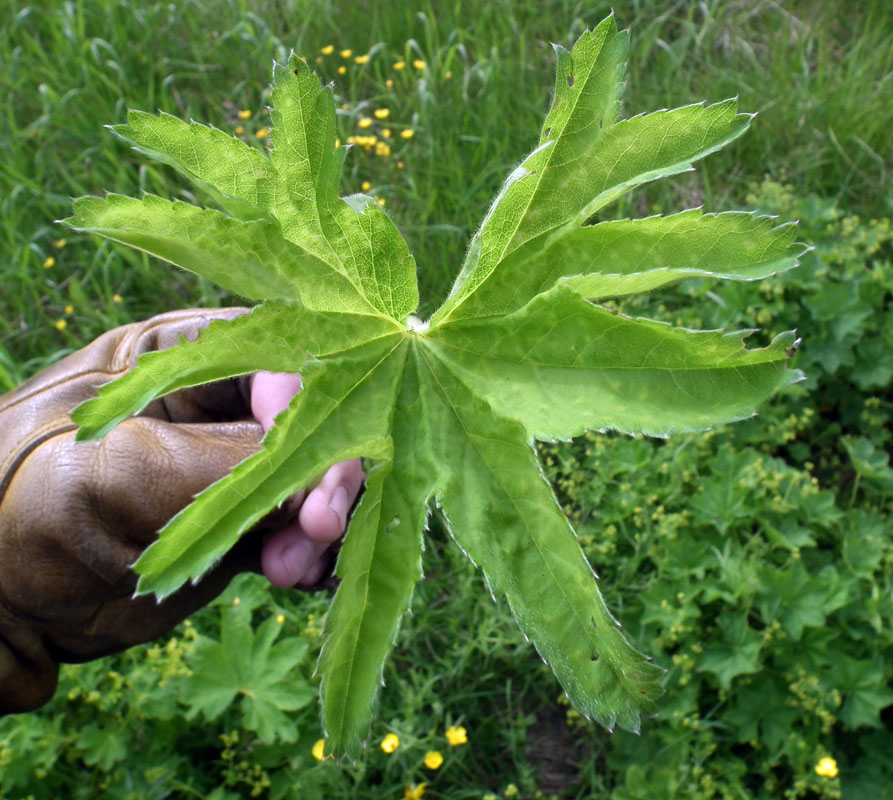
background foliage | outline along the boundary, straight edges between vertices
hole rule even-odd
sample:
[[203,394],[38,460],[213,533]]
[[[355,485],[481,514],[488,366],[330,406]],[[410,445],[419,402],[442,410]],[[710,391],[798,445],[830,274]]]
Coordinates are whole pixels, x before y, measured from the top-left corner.
[[[893,547],[890,524],[893,471],[889,463],[893,362],[893,236],[889,185],[893,12],[880,0],[856,4],[632,1],[613,5],[620,24],[633,27],[625,114],[739,94],[742,110],[761,112],[750,133],[679,180],[638,191],[610,216],[664,213],[702,204],[711,211],[748,207],[801,221],[801,238],[816,246],[799,269],[757,285],[688,281],[675,290],[626,302],[622,309],[696,327],[757,327],[769,334],[796,326],[806,341],[795,362],[809,378],[780,395],[754,420],[664,442],[598,434],[542,448],[546,465],[599,573],[606,599],[634,640],[668,670],[660,712],[639,737],[592,728],[561,703],[556,684],[501,605],[494,607],[481,580],[433,525],[426,546],[443,558],[420,585],[389,666],[366,762],[346,767],[316,760],[310,750],[319,736],[313,669],[327,597],[299,597],[246,577],[165,641],[65,671],[57,698],[40,713],[0,720],[0,797],[400,798],[425,782],[424,797],[829,798],[893,798]],[[411,242],[429,310],[445,295],[465,245],[502,178],[534,143],[554,75],[550,40],[567,45],[611,11],[608,3],[456,2],[405,4],[298,2],[48,2],[29,6],[0,0],[0,96],[5,128],[0,141],[0,384],[6,389],[108,328],[173,307],[235,303],[197,278],[96,239],[66,235],[53,221],[69,214],[72,195],[146,190],[201,203],[170,169],[146,163],[101,128],[134,107],[205,120],[263,147],[270,62],[295,48],[337,86],[341,140],[360,136],[346,166],[346,192],[368,182]],[[826,755],[838,761],[839,777],[817,775],[815,765]],[[451,746],[443,733],[456,724],[468,729],[468,743]],[[431,749],[446,757],[437,771],[422,764]],[[377,746],[389,732],[401,741],[390,755]]]

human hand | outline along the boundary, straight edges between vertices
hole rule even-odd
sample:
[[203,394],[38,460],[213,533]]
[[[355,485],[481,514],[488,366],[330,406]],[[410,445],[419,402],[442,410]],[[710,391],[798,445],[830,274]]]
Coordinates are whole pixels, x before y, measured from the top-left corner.
[[141,353],[173,346],[182,334],[192,339],[214,317],[233,318],[243,309],[177,311],[110,331],[0,398],[0,714],[31,710],[48,701],[55,690],[59,663],[94,659],[158,637],[219,594],[237,572],[262,570],[275,585],[311,585],[324,575],[328,564],[321,554],[338,536],[363,479],[358,462],[335,465],[308,495],[294,497],[283,511],[271,515],[246,534],[228,554],[196,584],[188,585],[158,604],[153,596],[132,597],[137,579],[130,566],[157,536],[157,531],[198,493],[256,450],[274,417],[298,388],[296,376],[261,375],[193,387],[152,402],[140,415],[126,419],[99,441],[77,443],[69,411],[95,393],[95,387],[128,371]]

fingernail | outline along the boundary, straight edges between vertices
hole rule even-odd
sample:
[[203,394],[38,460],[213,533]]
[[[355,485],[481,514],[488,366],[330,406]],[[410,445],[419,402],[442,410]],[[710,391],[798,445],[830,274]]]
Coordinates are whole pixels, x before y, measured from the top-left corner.
[[347,489],[343,486],[339,485],[334,491],[329,502],[329,508],[338,516],[341,523],[342,532],[346,527],[346,520],[350,505],[349,497]]
[[286,573],[292,584],[297,583],[303,576],[309,567],[314,553],[314,544],[308,539],[301,539],[301,540],[285,549],[281,555],[283,565]]

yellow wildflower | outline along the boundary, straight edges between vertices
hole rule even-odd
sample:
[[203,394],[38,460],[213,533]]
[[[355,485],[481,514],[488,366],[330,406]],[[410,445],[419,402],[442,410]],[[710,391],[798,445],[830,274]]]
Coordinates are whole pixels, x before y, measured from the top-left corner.
[[365,129],[370,127],[372,124],[372,119],[368,117],[361,117],[357,123],[358,127]]
[[378,108],[373,113],[376,118],[380,120],[384,120],[389,116],[390,112],[389,108]]
[[118,294],[114,294],[112,298],[112,301],[117,304],[119,304],[123,302],[123,297]]
[[341,51],[340,50],[340,55],[343,59],[347,59],[351,57],[353,53],[354,52],[350,49],[345,49]]
[[370,190],[372,185],[370,181],[367,180],[362,182],[361,187],[362,191],[368,191]]
[[242,126],[238,126],[234,129],[234,133],[238,136],[240,136],[244,134],[244,129]]
[[387,754],[392,754],[400,745],[399,737],[393,733],[388,733],[383,739],[380,746],[383,751]]
[[238,118],[242,120],[249,120],[252,116],[252,111],[247,109],[238,111]]
[[451,70],[447,70],[444,75],[444,78],[448,80],[452,79],[453,75],[452,71]]
[[830,757],[826,757],[821,759],[815,767],[815,771],[819,776],[831,778],[837,777],[838,773],[838,768],[836,760]]
[[381,131],[381,133],[383,138],[391,138],[392,133],[390,129],[386,128]]
[[74,309],[73,305],[69,304],[64,307],[64,313],[69,314],[73,313]]
[[381,197],[377,198],[376,199],[376,200],[381,207],[385,206],[386,202],[385,198]]
[[269,135],[269,128],[265,127],[256,132],[255,136],[259,139],[266,139]]
[[341,75],[342,75],[346,74],[347,70],[345,66],[343,65],[342,65],[337,68],[337,73]]
[[324,739],[320,739],[312,746],[312,754],[315,759],[319,761],[323,761],[325,757],[324,752]]
[[370,56],[367,54],[355,57],[354,60],[356,64],[361,65],[366,63],[370,60]]
[[446,738],[451,746],[458,746],[467,743],[467,731],[464,727],[458,726],[450,726],[445,733]]
[[385,83],[386,87],[391,89],[394,85],[394,81],[391,79],[387,79]]
[[281,614],[276,617],[277,624],[283,624],[285,621],[285,616]]
[[426,783],[420,783],[422,784],[404,787],[404,800],[421,800],[425,792]]
[[387,143],[379,141],[376,145],[375,149],[376,155],[385,157],[390,155],[391,151],[390,147]]
[[400,134],[401,138],[406,139],[411,139],[414,135],[414,130],[410,128],[411,129],[404,129]]
[[323,55],[329,55],[333,53],[334,49],[334,45],[330,44],[329,45],[322,47],[320,51]]
[[64,239],[57,240],[52,242],[52,243],[56,248],[60,249],[66,246],[67,242],[67,240],[63,238]]
[[412,63],[414,68],[418,70],[425,69],[426,65],[426,61],[419,59],[415,59]]
[[64,319],[59,319],[53,324],[57,329],[61,331],[67,327],[67,321]]
[[319,64],[323,63],[323,59],[321,56],[317,56],[314,60],[315,64]]
[[504,798],[512,798],[518,796],[519,790],[517,786],[513,782],[506,787],[504,794]]
[[406,64],[405,62],[401,60],[402,61],[398,61],[393,64],[393,69],[397,70],[401,70],[405,68]]
[[443,755],[437,751],[430,751],[425,754],[424,763],[425,767],[431,770],[436,770],[440,768],[444,761]]
[[400,161],[398,161],[396,165],[397,168],[402,170],[405,166],[404,162]]
[[51,256],[46,258],[42,265],[46,269],[48,269],[55,265],[55,259]]

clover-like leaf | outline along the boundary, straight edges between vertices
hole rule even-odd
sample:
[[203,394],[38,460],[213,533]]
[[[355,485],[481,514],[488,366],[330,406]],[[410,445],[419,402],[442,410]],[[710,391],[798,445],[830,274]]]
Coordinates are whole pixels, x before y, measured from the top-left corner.
[[327,619],[319,665],[327,751],[357,753],[364,738],[385,661],[422,570],[422,538],[428,514],[436,503],[460,549],[481,569],[492,592],[501,595],[576,707],[603,724],[637,730],[642,716],[654,713],[661,670],[630,645],[599,594],[596,578],[536,461],[534,439],[568,438],[591,428],[663,436],[747,417],[775,391],[799,377],[786,366],[797,340],[792,332],[778,334],[768,347],[746,349],[747,332],[693,331],[625,316],[591,301],[652,290],[687,276],[753,281],[792,267],[806,248],[794,242],[795,227],[745,213],[706,214],[694,209],[670,216],[589,224],[595,213],[637,185],[682,171],[740,135],[750,122],[733,100],[617,119],[627,37],[609,17],[567,51],[559,47],[555,97],[536,148],[508,178],[474,237],[449,298],[427,323],[410,316],[418,304],[414,260],[384,210],[366,196],[338,197],[338,182],[345,151],[335,147],[333,95],[297,56],[274,68],[271,157],[198,124],[134,112],[117,132],[143,151],[174,165],[221,205],[222,213],[151,198],[80,199],[69,224],[151,252],[261,303],[250,315],[214,323],[193,342],[142,357],[136,367],[73,412],[83,438],[98,436],[157,397],[183,387],[262,369],[302,372],[305,387],[267,435],[262,447],[170,521],[136,564],[140,591],[164,596],[200,576],[267,512],[341,459],[363,456],[371,461],[365,492],[349,526],[336,569],[340,584]]

